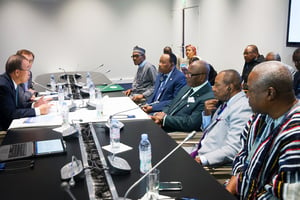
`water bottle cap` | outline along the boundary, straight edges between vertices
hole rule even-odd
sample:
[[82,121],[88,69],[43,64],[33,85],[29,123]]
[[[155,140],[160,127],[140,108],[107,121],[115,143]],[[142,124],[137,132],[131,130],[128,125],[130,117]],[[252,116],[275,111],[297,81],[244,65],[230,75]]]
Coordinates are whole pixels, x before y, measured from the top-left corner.
[[111,123],[118,123],[118,120],[113,118],[111,119]]
[[142,140],[148,139],[148,134],[145,133],[141,135]]
[[111,124],[112,126],[116,126],[119,127],[119,121],[116,119],[111,119]]

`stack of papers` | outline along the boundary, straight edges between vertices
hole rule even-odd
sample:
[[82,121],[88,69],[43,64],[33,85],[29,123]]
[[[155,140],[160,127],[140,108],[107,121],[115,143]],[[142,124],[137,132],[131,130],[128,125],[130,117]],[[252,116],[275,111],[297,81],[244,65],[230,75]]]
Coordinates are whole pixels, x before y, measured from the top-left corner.
[[[116,119],[128,120],[145,119],[150,119],[148,115],[140,109],[140,107],[133,102],[129,97],[108,97],[102,98],[103,108],[103,115],[101,116],[98,115],[96,110],[88,110],[86,107],[86,103],[89,99],[71,101],[66,99],[67,105],[76,104],[76,110],[73,112],[69,112],[69,123],[71,124],[81,122],[79,123],[98,122],[107,122],[110,116]],[[49,114],[33,117],[17,119],[13,120],[9,128],[10,129],[15,128],[43,126],[51,126],[62,125],[62,118],[59,112],[59,107],[57,101],[52,101],[53,106],[51,108]]]

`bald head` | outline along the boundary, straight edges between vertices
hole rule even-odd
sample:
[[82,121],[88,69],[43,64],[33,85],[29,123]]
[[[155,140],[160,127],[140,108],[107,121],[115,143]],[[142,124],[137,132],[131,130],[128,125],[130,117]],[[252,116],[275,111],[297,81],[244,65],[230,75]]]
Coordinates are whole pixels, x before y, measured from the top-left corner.
[[207,63],[205,61],[201,60],[196,60],[189,65],[187,75],[187,82],[189,86],[194,87],[198,86],[202,84],[206,81],[208,80],[209,67]]

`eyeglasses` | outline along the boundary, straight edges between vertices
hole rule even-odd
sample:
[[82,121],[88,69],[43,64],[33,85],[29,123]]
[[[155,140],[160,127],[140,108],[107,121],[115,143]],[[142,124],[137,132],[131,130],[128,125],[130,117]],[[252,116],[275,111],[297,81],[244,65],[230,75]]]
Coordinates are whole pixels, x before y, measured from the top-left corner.
[[32,59],[28,60],[30,59],[27,59],[29,63],[33,63],[34,60]]
[[137,58],[143,55],[137,54],[133,55],[132,54],[131,58]]
[[24,71],[30,71],[30,69],[19,69],[17,70]]
[[185,75],[189,77],[197,76],[207,74],[205,73],[199,73],[193,74],[190,72],[186,72]]
[[244,52],[243,55],[248,55],[253,53],[255,52],[250,51],[248,52]]

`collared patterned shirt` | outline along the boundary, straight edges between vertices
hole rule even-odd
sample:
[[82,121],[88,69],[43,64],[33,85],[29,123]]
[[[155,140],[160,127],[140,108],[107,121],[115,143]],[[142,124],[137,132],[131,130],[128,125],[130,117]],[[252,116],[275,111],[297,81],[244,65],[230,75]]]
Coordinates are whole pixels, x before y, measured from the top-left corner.
[[[242,134],[243,148],[241,152],[236,157],[233,166],[233,174],[238,177],[238,184],[237,188],[240,195],[240,199],[256,199],[260,200],[267,199],[299,199],[300,187],[300,106],[298,102],[290,111],[288,111],[285,115],[279,125],[269,132],[255,149],[253,145],[262,134],[266,126],[265,119],[267,115],[258,114],[254,115],[247,124]],[[249,157],[251,151],[253,155]]]

